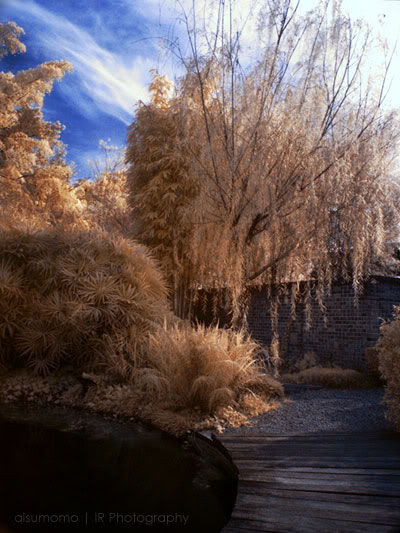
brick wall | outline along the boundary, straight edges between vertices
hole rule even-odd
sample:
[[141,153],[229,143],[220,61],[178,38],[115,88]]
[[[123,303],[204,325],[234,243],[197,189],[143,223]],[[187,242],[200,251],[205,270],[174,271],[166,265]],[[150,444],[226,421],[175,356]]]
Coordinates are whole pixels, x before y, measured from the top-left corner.
[[[358,306],[354,305],[354,293],[351,284],[337,284],[332,289],[332,293],[326,300],[326,323],[317,302],[313,300],[311,306],[312,320],[310,328],[306,328],[305,307],[301,302],[296,305],[296,320],[291,319],[290,301],[282,301],[279,306],[278,325],[281,353],[286,367],[307,352],[314,352],[322,362],[333,363],[345,368],[366,369],[365,349],[374,345],[379,335],[379,327],[383,319],[391,319],[394,305],[400,305],[400,279],[375,276],[365,285],[363,293],[360,297]],[[250,331],[255,339],[268,346],[272,339],[271,319],[269,309],[269,301],[265,291],[255,291],[252,296],[248,319]]]

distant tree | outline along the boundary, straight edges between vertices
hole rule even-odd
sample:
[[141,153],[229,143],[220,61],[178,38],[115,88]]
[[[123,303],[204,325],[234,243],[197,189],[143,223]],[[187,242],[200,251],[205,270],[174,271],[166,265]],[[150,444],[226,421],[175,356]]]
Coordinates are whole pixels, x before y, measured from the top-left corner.
[[382,255],[388,213],[399,221],[399,211],[394,202],[388,178],[393,169],[400,131],[396,113],[384,109],[384,101],[391,56],[383,45],[381,76],[367,77],[365,68],[373,43],[370,31],[361,21],[353,22],[341,11],[340,2],[321,2],[317,8],[300,17],[298,5],[290,0],[267,0],[261,9],[257,10],[258,34],[253,38],[259,47],[255,61],[242,63],[242,32],[233,26],[235,2],[219,0],[214,31],[201,29],[194,1],[191,13],[181,12],[187,28],[190,56],[185,56],[177,42],[172,45],[186,72],[177,85],[174,98],[141,107],[130,129],[127,156],[131,204],[137,217],[145,222],[143,238],[174,268],[171,251],[179,241],[181,267],[176,273],[184,272],[187,298],[191,298],[198,287],[214,287],[227,294],[234,324],[240,323],[246,315],[246,296],[248,287],[266,285],[272,291],[283,282],[316,279],[318,301],[322,302],[334,279],[350,272],[356,295],[378,256]]
[[103,157],[91,162],[92,174],[91,179],[81,179],[74,185],[74,193],[79,201],[81,209],[81,219],[85,221],[89,227],[99,227],[113,233],[118,233],[127,237],[132,235],[132,223],[128,201],[128,195],[126,181],[126,170],[124,162],[125,153],[123,149],[112,145],[102,139],[99,143]]
[[[30,221],[53,225],[61,221],[75,220],[78,204],[68,185],[73,171],[65,161],[65,148],[59,137],[63,127],[59,122],[51,123],[43,120],[41,109],[45,94],[51,91],[55,80],[59,80],[68,72],[72,70],[71,64],[65,61],[51,61],[34,68],[19,72],[15,75],[10,72],[0,72],[0,196],[1,216],[10,220],[24,218]],[[26,49],[19,39],[24,30],[12,22],[0,25],[0,56],[22,52]]]

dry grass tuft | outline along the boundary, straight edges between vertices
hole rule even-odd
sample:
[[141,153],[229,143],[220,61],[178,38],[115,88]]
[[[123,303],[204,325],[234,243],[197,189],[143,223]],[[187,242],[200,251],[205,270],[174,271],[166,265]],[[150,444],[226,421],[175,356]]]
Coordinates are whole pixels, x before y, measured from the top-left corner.
[[282,375],[281,380],[282,382],[298,384],[314,384],[332,388],[361,388],[369,386],[369,382],[363,374],[355,370],[349,369],[316,367],[312,367],[301,371]]
[[248,416],[254,416],[271,409],[271,400],[283,396],[283,389],[280,383],[263,373],[262,361],[257,358],[258,345],[246,337],[243,332],[198,326],[194,328],[184,323],[172,327],[164,326],[149,335],[149,346],[147,356],[147,368],[145,372],[138,372],[133,378],[134,389],[143,391],[149,404],[155,405],[148,413],[153,420],[168,419],[177,432],[186,427],[183,421],[188,415],[184,412],[195,413],[195,427],[215,425],[217,419],[222,424],[233,425],[239,419],[244,423]]
[[240,404],[242,394],[257,388],[257,393],[268,398],[281,395],[283,391],[276,381],[262,373],[262,363],[256,356],[258,345],[246,337],[243,332],[214,327],[209,328],[199,325],[194,328],[184,325],[157,329],[149,338],[148,362],[150,367],[159,372],[169,383],[171,397],[180,397],[185,404],[204,411],[214,412],[218,409],[235,403]]

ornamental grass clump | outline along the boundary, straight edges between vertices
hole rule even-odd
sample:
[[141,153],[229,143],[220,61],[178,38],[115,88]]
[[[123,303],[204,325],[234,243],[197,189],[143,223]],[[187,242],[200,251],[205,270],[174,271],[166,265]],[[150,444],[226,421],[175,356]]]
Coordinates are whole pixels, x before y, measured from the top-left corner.
[[121,237],[116,238],[102,231],[83,231],[75,228],[31,229],[8,227],[3,223],[0,229],[0,344],[1,364],[7,368],[30,368],[36,375],[45,375],[67,364],[80,371],[105,370],[124,376],[141,363],[149,331],[162,324],[170,314],[167,303],[167,289],[159,269],[144,247]]
[[375,347],[378,352],[379,362],[379,370],[383,378],[386,382],[384,400],[388,408],[387,417],[394,425],[397,430],[400,431],[400,306],[396,306],[394,313],[394,320],[383,323],[380,329],[381,335],[376,344]]
[[[135,389],[146,391],[148,400],[158,406],[169,404],[170,420],[172,425],[188,410],[197,413],[201,419],[207,416],[214,416],[230,424],[235,424],[235,420],[241,420],[239,425],[246,422],[248,416],[258,415],[271,409],[271,400],[284,395],[281,384],[265,373],[262,362],[258,357],[259,346],[240,331],[215,327],[207,328],[200,325],[193,327],[185,323],[181,323],[157,329],[149,335],[149,347],[147,355],[148,367],[136,374]],[[167,413],[163,415],[168,418]]]

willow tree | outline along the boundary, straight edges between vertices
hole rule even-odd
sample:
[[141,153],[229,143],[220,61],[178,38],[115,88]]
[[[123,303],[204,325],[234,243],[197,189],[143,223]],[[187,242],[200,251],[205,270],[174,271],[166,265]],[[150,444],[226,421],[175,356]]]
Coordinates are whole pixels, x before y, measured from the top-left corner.
[[[214,287],[228,293],[233,322],[238,323],[246,313],[246,294],[249,287],[266,285],[271,291],[289,281],[313,280],[320,303],[337,277],[351,278],[357,295],[376,258],[382,253],[387,211],[398,217],[398,210],[393,204],[389,178],[393,171],[399,132],[396,113],[385,110],[384,101],[391,56],[383,45],[380,75],[369,76],[366,70],[371,50],[376,45],[367,26],[360,21],[354,22],[341,11],[339,2],[321,2],[318,8],[301,16],[292,0],[267,0],[257,14],[257,36],[252,36],[259,48],[253,59],[242,60],[241,52],[246,51],[243,29],[236,31],[234,26],[235,2],[221,0],[217,5],[216,25],[212,32],[205,24],[201,32],[194,1],[191,12],[181,12],[186,25],[190,53],[188,58],[174,40],[174,52],[186,70],[176,87],[176,93],[162,109],[163,121],[149,119],[145,128],[140,113],[131,128],[136,134],[129,139],[128,161],[136,178],[130,181],[132,204],[144,213],[148,209],[146,232],[158,247],[167,234],[173,239],[174,227],[191,229],[182,239],[188,288]],[[164,217],[166,206],[173,210],[166,193],[167,182],[172,175],[178,184],[188,181],[196,185],[195,194],[186,196],[183,189],[178,199],[179,209],[170,220]],[[154,196],[138,196],[136,186],[142,178],[149,185],[148,175],[136,154],[144,152],[151,154],[151,168],[163,168],[158,175],[159,188],[154,181],[151,186]],[[165,158],[166,152],[179,162],[179,173],[175,173]],[[293,300],[298,295],[298,285],[293,285]],[[142,114],[150,113],[143,106]]]
[[[61,221],[74,220],[77,215],[77,202],[69,187],[69,181],[72,175],[72,168],[64,161],[65,149],[59,137],[63,127],[59,122],[51,123],[44,120],[41,110],[45,94],[51,91],[55,80],[59,80],[73,67],[67,61],[50,61],[42,64],[35,68],[21,71],[14,75],[10,72],[0,72],[0,201],[2,218],[35,221],[53,225]],[[0,25],[0,57],[26,51],[25,45],[19,40],[24,31],[13,22]]]

